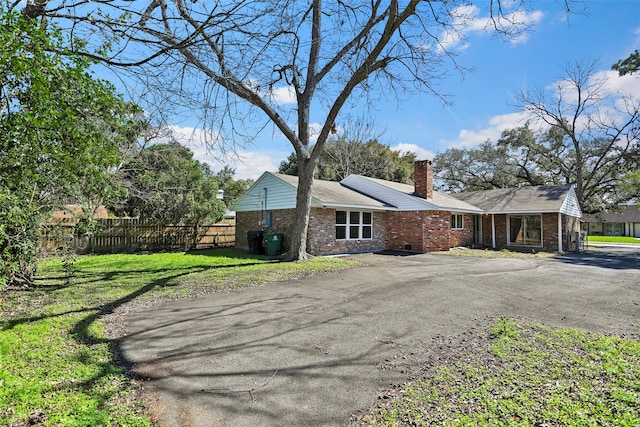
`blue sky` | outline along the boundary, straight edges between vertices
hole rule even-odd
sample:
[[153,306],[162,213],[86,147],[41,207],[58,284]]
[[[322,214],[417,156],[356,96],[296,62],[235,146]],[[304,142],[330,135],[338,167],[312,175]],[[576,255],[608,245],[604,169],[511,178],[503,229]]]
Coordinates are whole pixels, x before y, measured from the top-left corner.
[[[562,0],[529,1],[527,12],[522,13],[533,27],[518,39],[504,40],[483,30],[487,19],[477,12],[463,44],[448,38],[449,47],[458,54],[457,60],[462,66],[475,69],[462,75],[453,69],[440,84],[441,92],[449,94],[450,105],[444,106],[439,99],[422,94],[405,94],[399,105],[394,102],[377,104],[375,111],[365,110],[365,114],[373,117],[379,131],[384,131],[381,142],[395,149],[415,152],[420,159],[428,158],[451,147],[473,146],[489,138],[495,140],[504,129],[516,127],[523,123],[523,115],[513,106],[515,92],[548,87],[563,76],[564,66],[571,62],[597,60],[602,74],[611,80],[611,90],[622,90],[640,96],[640,76],[628,76],[622,79],[610,70],[611,64],[626,57],[635,49],[640,49],[640,0],[579,1],[572,6],[585,10],[580,14],[565,15]],[[208,151],[198,143],[198,130],[181,123],[174,127],[175,135],[182,135],[180,140],[191,147],[199,160],[210,163],[214,170],[219,170],[225,162],[236,168],[236,178],[257,178],[264,170],[275,171],[279,164],[294,150],[287,141],[269,131],[262,132],[254,145],[237,149],[237,158],[220,161],[218,153]]]

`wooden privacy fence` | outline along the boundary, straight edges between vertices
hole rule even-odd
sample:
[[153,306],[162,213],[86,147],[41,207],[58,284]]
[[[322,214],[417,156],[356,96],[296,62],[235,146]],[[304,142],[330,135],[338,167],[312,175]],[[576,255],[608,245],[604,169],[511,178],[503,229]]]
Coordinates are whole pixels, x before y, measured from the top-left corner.
[[58,249],[65,240],[77,254],[98,253],[122,253],[142,251],[181,250],[235,246],[235,221],[229,220],[216,224],[196,227],[192,225],[159,225],[142,221],[138,219],[98,219],[98,232],[83,236],[74,236],[74,226],[67,224],[57,224],[45,227],[43,239],[43,249],[49,251]]

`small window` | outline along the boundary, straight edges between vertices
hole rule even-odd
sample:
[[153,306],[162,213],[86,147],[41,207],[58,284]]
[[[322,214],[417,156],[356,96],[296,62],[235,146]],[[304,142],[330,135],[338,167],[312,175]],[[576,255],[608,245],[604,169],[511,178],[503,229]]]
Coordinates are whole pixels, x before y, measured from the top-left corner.
[[451,219],[451,228],[454,229],[462,229],[464,228],[463,223],[463,215],[461,214],[452,214]]
[[360,212],[350,212],[349,219],[350,217],[350,224],[355,225],[360,223]]
[[336,240],[347,240],[370,239],[372,238],[372,212],[348,211],[336,211]]

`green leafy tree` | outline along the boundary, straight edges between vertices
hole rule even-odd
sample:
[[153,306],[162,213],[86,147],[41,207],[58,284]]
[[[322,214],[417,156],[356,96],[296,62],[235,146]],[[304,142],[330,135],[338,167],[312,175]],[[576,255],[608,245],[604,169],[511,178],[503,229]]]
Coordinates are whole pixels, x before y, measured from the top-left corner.
[[[413,183],[413,167],[416,157],[413,153],[395,151],[375,140],[371,140],[367,142],[353,141],[347,140],[341,137],[324,145],[323,153],[319,157],[314,178],[333,181],[339,181],[351,174],[355,174],[397,182]],[[293,152],[286,160],[282,161],[278,172],[291,175],[298,175],[297,156]]]
[[437,154],[433,160],[434,169],[437,179],[435,184],[439,190],[454,193],[458,192],[484,190],[495,188],[507,188],[521,185],[522,180],[507,149],[490,141],[486,141],[476,147],[464,148],[451,148],[442,153]]
[[223,202],[228,207],[232,206],[242,194],[244,194],[248,188],[255,182],[251,179],[246,179],[234,180],[236,169],[226,166],[214,175],[219,189],[223,190]]
[[[621,185],[621,193],[630,199],[636,199],[640,204],[640,169],[629,172],[623,179]],[[611,67],[612,69],[618,72],[620,76],[637,73],[640,71],[640,52],[636,50],[625,59],[619,61]],[[636,153],[636,157],[639,157],[638,153]]]
[[121,180],[128,193],[128,197],[121,201],[112,208],[120,214],[137,217],[165,224],[190,224],[196,227],[206,222],[216,222],[223,216],[225,209],[223,202],[217,199],[218,184],[208,165],[193,159],[193,153],[187,148],[175,142],[157,144],[144,148],[139,154],[124,165],[121,170]]
[[620,156],[620,147],[611,147],[610,141],[603,138],[581,142],[580,163],[570,138],[566,138],[559,127],[553,127],[545,131],[534,132],[528,125],[519,128],[506,130],[498,141],[487,141],[478,146],[465,149],[449,149],[435,156],[434,161],[434,168],[441,191],[458,192],[537,185],[562,185],[577,182],[579,167],[583,170],[582,192],[577,193],[582,209],[586,212],[594,212],[617,205],[638,196],[633,186],[636,174],[630,173],[626,179],[624,174],[638,163],[632,156]]
[[52,209],[64,201],[91,193],[104,195],[110,178],[110,171],[118,164],[118,145],[122,140],[134,137],[139,111],[135,105],[125,102],[117,95],[113,86],[107,82],[95,79],[88,71],[91,61],[69,49],[71,43],[51,24],[46,26],[13,11],[4,4],[0,16],[0,69],[2,77],[0,84],[0,196],[4,204],[0,218],[0,246],[2,253],[1,282],[6,283],[20,275],[27,279],[37,246],[40,222]]
[[497,142],[488,141],[479,147],[466,149],[451,149],[436,156],[434,167],[443,188],[455,192],[488,188],[530,185],[552,185],[573,184],[583,212],[595,212],[627,202],[637,191],[631,190],[635,171],[639,170],[640,103],[634,96],[621,94],[609,95],[606,91],[606,81],[596,73],[595,63],[582,64],[577,63],[566,67],[566,77],[558,81],[555,88],[519,94],[518,100],[524,112],[529,114],[531,122],[538,124],[538,130],[532,130],[529,125],[505,131]]
[[636,204],[640,204],[640,169],[630,172],[624,176],[620,185],[620,190],[626,199],[635,200]]
[[607,79],[597,74],[597,62],[575,63],[565,66],[565,77],[555,83],[555,87],[542,90],[521,92],[517,97],[518,103],[531,120],[544,125],[550,130],[542,134],[531,144],[522,144],[522,150],[533,155],[539,168],[548,174],[561,177],[564,181],[575,184],[575,190],[584,212],[595,212],[625,202],[625,195],[620,192],[619,186],[622,176],[639,168],[637,152],[640,147],[640,101],[632,94],[617,93],[612,94],[607,91]]
[[625,59],[619,61],[612,66],[612,70],[618,71],[619,75],[622,76],[635,73],[640,70],[640,51],[636,50]]
[[[305,259],[313,177],[319,157],[332,132],[354,104],[374,102],[417,90],[443,98],[436,83],[444,74],[442,64],[453,56],[447,49],[447,37],[453,33],[464,36],[464,25],[473,23],[468,2],[457,0],[434,2],[424,0],[355,2],[314,0],[310,2],[287,0],[262,1],[242,0],[231,2],[187,2],[179,0],[143,0],[134,2],[38,0],[14,3],[14,7],[23,7],[25,15],[63,22],[75,33],[91,37],[97,33],[113,42],[115,55],[92,54],[113,67],[127,67],[152,88],[162,88],[156,95],[165,101],[168,92],[175,102],[201,112],[202,123],[215,131],[215,146],[250,142],[255,138],[255,130],[270,126],[288,140],[296,154],[299,180],[297,191],[295,219],[289,239],[289,259]],[[498,0],[477,3],[487,10],[489,24],[501,35],[519,34],[526,24],[512,17],[518,15],[520,2]],[[311,125],[314,121],[321,124],[315,135]],[[283,100],[282,93],[292,94]]]
[[34,269],[33,261],[37,253],[40,236],[40,226],[43,216],[37,205],[28,200],[10,193],[4,189],[0,189],[0,290],[9,284],[28,284],[31,280]]

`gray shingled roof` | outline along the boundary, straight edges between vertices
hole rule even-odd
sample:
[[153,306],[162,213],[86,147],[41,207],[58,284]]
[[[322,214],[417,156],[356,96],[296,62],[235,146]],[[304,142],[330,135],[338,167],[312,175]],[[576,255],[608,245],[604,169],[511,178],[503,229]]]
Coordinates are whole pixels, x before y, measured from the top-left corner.
[[600,212],[600,213],[584,215],[583,221],[588,222],[610,222],[629,223],[640,222],[640,207],[636,205],[629,205],[624,207],[621,211],[605,212]]
[[456,198],[479,207],[488,213],[511,213],[535,211],[536,212],[559,212],[571,188],[571,184],[562,186],[533,186],[517,188],[486,190],[471,192],[452,194]]
[[[424,199],[415,196],[413,185],[394,182],[357,175],[351,175],[341,182],[314,180],[311,192],[313,198],[312,205],[337,206],[357,206],[382,209],[415,210],[431,210],[435,209],[464,212],[505,213],[561,212],[568,195],[573,191],[571,185],[559,186],[534,186],[518,188],[487,190],[449,195],[434,191],[432,198]],[[273,173],[273,175],[296,188],[298,184],[298,177],[289,175]]]
[[[314,180],[311,192],[313,198],[317,199],[321,203],[339,206],[368,206],[376,208],[383,208],[389,206],[379,201],[354,191],[341,185],[340,182],[319,180]],[[295,187],[298,185],[298,177],[284,174],[274,173],[272,174]]]

